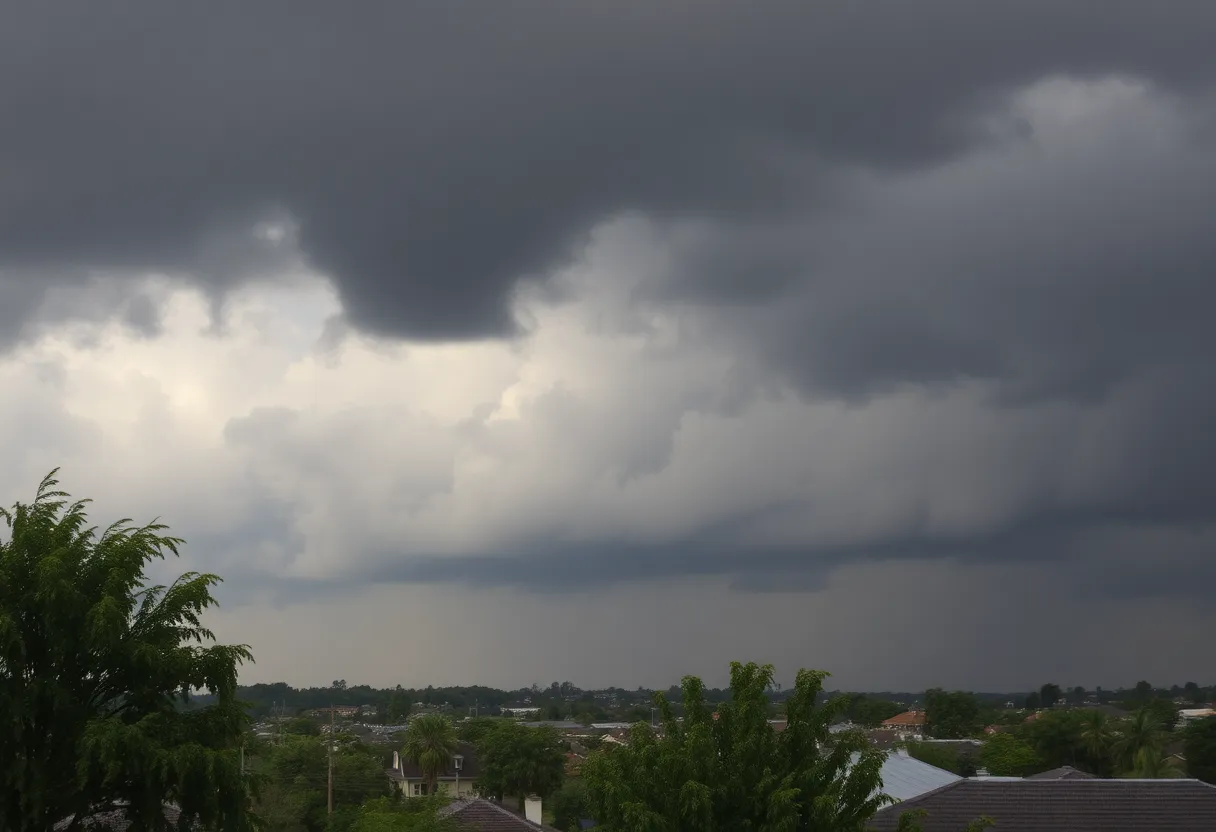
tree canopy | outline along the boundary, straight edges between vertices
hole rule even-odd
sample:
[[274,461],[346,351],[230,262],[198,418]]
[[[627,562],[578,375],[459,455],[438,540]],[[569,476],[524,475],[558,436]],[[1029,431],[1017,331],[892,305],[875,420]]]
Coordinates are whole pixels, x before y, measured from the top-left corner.
[[1189,775],[1212,784],[1216,784],[1216,716],[1197,721],[1186,730],[1184,751]]
[[552,728],[544,727],[531,728],[512,721],[499,720],[489,730],[484,732],[476,745],[480,770],[478,787],[481,792],[495,797],[516,796],[522,799],[533,793],[547,799],[561,786],[564,777],[565,745],[560,736]]
[[960,691],[947,692],[939,687],[925,691],[925,704],[926,729],[932,737],[944,739],[956,739],[969,737],[979,732],[982,726],[980,703],[972,693]]
[[[151,561],[177,553],[182,540],[163,534],[167,527],[155,522],[140,527],[122,519],[100,532],[87,524],[86,501],[70,502],[51,473],[39,486],[34,502],[0,510],[10,539],[0,542],[0,710],[9,720],[0,734],[0,829],[41,832],[72,816],[77,829],[91,813],[113,808],[125,812],[135,829],[164,829],[164,803],[176,803],[185,818],[219,830],[246,829],[249,798],[237,751],[248,721],[235,695],[238,665],[252,658],[246,646],[218,644],[199,618],[214,602],[211,590],[219,577],[187,572],[167,586],[147,586],[146,569]],[[186,710],[193,689],[212,695],[209,706]]]
[[714,708],[706,702],[704,686],[699,678],[686,676],[682,687],[685,720],[678,722],[665,696],[654,697],[662,715],[661,734],[642,722],[634,726],[629,744],[594,753],[582,767],[591,815],[606,832],[662,831],[667,832],[829,832],[861,831],[873,813],[889,801],[879,793],[883,753],[872,747],[861,732],[849,731],[833,734],[829,729],[849,707],[848,696],[837,696],[821,706],[818,702],[826,672],[800,670],[792,695],[787,700],[787,728],[777,733],[767,721],[767,691],[773,680],[773,666],[732,663],[729,699]]

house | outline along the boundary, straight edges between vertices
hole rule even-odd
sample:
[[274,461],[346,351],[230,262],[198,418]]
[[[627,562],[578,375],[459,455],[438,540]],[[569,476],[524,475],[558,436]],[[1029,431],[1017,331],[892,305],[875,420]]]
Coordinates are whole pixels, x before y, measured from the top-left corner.
[[[479,772],[474,748],[471,744],[461,743],[451,760],[437,779],[438,790],[454,798],[474,797],[475,793],[475,782]],[[413,761],[405,757],[398,751],[393,751],[392,766],[386,773],[395,786],[407,797],[427,795],[428,783],[419,766]]]
[[538,832],[560,832],[542,823],[542,804],[540,798],[529,798],[526,802],[523,816],[511,811],[494,801],[473,797],[457,799],[441,809],[438,815],[451,819],[462,832]]
[[894,832],[904,811],[923,810],[926,814],[918,820],[923,832],[958,832],[980,817],[990,818],[1000,832],[1210,832],[1216,828],[1216,787],[1197,780],[1061,779],[992,780],[964,779],[877,812],[869,822],[873,832]]
[[919,729],[923,728],[926,723],[926,717],[925,712],[913,709],[902,713],[885,720],[881,723],[881,727],[885,729],[904,729],[915,728]]
[[336,706],[332,708],[325,707],[312,709],[309,714],[314,718],[329,718],[332,716],[346,718],[354,717],[358,714],[360,710],[358,706]]
[[1185,724],[1200,719],[1205,719],[1211,717],[1216,717],[1216,709],[1209,708],[1187,709],[1182,709],[1178,711],[1180,720]]

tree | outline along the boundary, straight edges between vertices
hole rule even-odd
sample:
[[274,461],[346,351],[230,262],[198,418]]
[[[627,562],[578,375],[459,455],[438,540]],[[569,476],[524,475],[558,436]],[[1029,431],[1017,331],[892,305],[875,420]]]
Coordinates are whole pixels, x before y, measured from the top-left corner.
[[851,722],[864,727],[876,727],[884,721],[904,711],[903,707],[887,700],[872,698],[859,693],[850,697],[850,706],[845,716]]
[[[166,801],[176,803],[184,816],[214,829],[234,830],[247,828],[248,783],[241,773],[238,749],[249,722],[236,695],[237,667],[252,658],[246,646],[215,644],[213,634],[199,623],[201,614],[215,603],[210,589],[220,581],[215,575],[186,572],[168,586],[147,586],[145,570],[150,561],[177,553],[183,541],[163,534],[167,527],[156,522],[137,527],[122,519],[100,533],[88,524],[84,501],[69,503],[52,473],[43,480],[32,503],[0,510],[10,539],[0,542],[0,712],[5,714],[7,728],[0,732],[0,829],[48,831],[58,822],[75,815],[74,830],[89,813],[120,806],[134,828],[160,828]],[[189,708],[191,690],[205,690],[212,700],[205,707]]]
[[316,720],[305,717],[297,717],[285,721],[282,725],[282,732],[290,734],[295,734],[307,736],[319,736],[321,732],[320,727]]
[[1116,740],[1116,734],[1111,722],[1102,711],[1092,710],[1085,713],[1081,721],[1079,738],[1092,772],[1102,777],[1110,777],[1113,773],[1113,751]]
[[1186,729],[1184,751],[1189,776],[1199,779],[1212,784],[1216,784],[1216,717],[1210,717],[1197,721]]
[[1027,710],[1035,711],[1042,707],[1042,702],[1041,695],[1037,692],[1032,692],[1027,695],[1025,702],[1025,706]]
[[1044,763],[1030,744],[1010,733],[996,733],[987,738],[980,753],[980,761],[989,774],[995,776],[1024,777],[1045,769]]
[[418,765],[428,785],[428,794],[434,794],[437,786],[439,772],[445,769],[451,760],[457,748],[457,736],[452,723],[446,718],[437,714],[416,716],[409,724],[405,733],[403,754]]
[[343,680],[334,680],[331,685],[332,689],[339,691],[345,691],[347,688],[347,684],[346,680],[342,679]]
[[348,832],[450,832],[457,832],[458,828],[451,818],[442,817],[437,813],[443,801],[433,797],[404,800],[382,797],[365,802],[354,814]]
[[405,722],[411,710],[410,698],[407,693],[399,688],[390,694],[385,713],[386,720],[389,724],[396,725]]
[[1204,691],[1198,684],[1192,681],[1187,681],[1184,686],[1184,692],[1189,702],[1196,705],[1201,704],[1204,700]]
[[506,796],[517,796],[522,800],[532,793],[547,798],[560,786],[564,777],[565,749],[562,738],[550,727],[531,728],[512,721],[499,720],[497,724],[483,734],[477,746],[480,774],[478,782],[479,790],[500,799]]
[[1087,695],[1086,689],[1082,686],[1076,686],[1069,691],[1068,696],[1069,703],[1075,705],[1082,705],[1086,701]]
[[566,832],[577,830],[579,821],[591,817],[587,789],[581,778],[570,778],[554,794],[550,803],[553,813],[553,826],[557,829]]
[[1154,690],[1153,686],[1147,681],[1141,680],[1136,685],[1134,691],[1134,698],[1138,701],[1142,702],[1148,700],[1153,696]]
[[742,829],[859,832],[873,813],[890,801],[879,793],[883,755],[858,730],[833,734],[830,729],[848,708],[848,697],[836,696],[823,705],[818,702],[826,672],[801,670],[787,705],[787,727],[778,734],[767,721],[767,688],[774,678],[772,665],[732,663],[729,699],[712,708],[707,702],[702,680],[689,676],[682,683],[684,719],[678,722],[664,694],[654,696],[662,717],[662,734],[643,723],[633,726],[630,743],[592,754],[583,767],[592,817],[606,830],[663,830],[667,832],[731,832]]
[[1162,755],[1160,749],[1151,747],[1144,747],[1136,755],[1134,768],[1129,772],[1128,776],[1141,779],[1175,779],[1183,776],[1182,770],[1173,760]]
[[1142,707],[1123,723],[1120,738],[1115,747],[1115,752],[1124,771],[1133,771],[1143,764],[1146,756],[1158,755],[1165,741],[1165,735],[1161,728],[1160,719],[1151,709]]
[[981,711],[979,703],[973,694],[961,691],[946,692],[938,687],[925,692],[926,728],[932,737],[944,739],[959,739],[968,737],[976,733],[983,727],[980,720]]
[[1047,708],[1052,707],[1061,700],[1061,689],[1056,683],[1047,683],[1041,686],[1039,693],[1042,706]]

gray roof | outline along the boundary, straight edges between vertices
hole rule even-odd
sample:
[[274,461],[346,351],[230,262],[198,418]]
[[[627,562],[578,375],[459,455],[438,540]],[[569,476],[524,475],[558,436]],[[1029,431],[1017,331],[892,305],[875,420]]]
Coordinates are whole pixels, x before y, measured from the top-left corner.
[[908,755],[905,750],[901,749],[887,755],[881,769],[882,786],[880,792],[900,801],[906,801],[962,779],[956,774],[926,763]]
[[869,824],[874,832],[895,832],[901,813],[922,808],[928,814],[919,821],[924,832],[957,832],[982,815],[992,819],[998,832],[1211,832],[1216,829],[1216,787],[1194,780],[1128,780],[1082,779],[997,781],[964,779],[903,803],[885,808],[876,813]]
[[471,832],[524,832],[542,830],[546,832],[555,832],[552,827],[537,825],[492,801],[480,798],[468,798],[453,801],[438,811],[441,817],[451,817],[455,822],[459,829]]

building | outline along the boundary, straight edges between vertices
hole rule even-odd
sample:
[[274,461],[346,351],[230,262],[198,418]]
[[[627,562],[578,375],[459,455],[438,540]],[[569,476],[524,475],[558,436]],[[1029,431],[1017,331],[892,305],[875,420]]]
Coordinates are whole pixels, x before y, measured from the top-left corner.
[[[471,744],[461,743],[451,760],[437,779],[438,790],[454,798],[471,798],[475,796],[476,779],[479,773],[474,749]],[[426,795],[429,787],[426,778],[418,765],[405,757],[398,751],[393,751],[392,767],[385,772],[390,780],[407,797]]]
[[315,718],[330,718],[332,711],[332,716],[344,718],[349,718],[358,715],[360,710],[359,706],[335,706],[332,709],[327,707],[312,709],[309,714]]
[[1064,779],[987,780],[963,779],[904,802],[879,810],[870,821],[872,832],[896,832],[902,813],[921,809],[925,814],[917,820],[923,832],[959,832],[981,817],[990,818],[999,832],[1209,832],[1216,829],[1216,787],[1196,780]]
[[880,727],[890,730],[923,730],[926,723],[926,717],[925,712],[917,710],[909,710],[883,721]]

